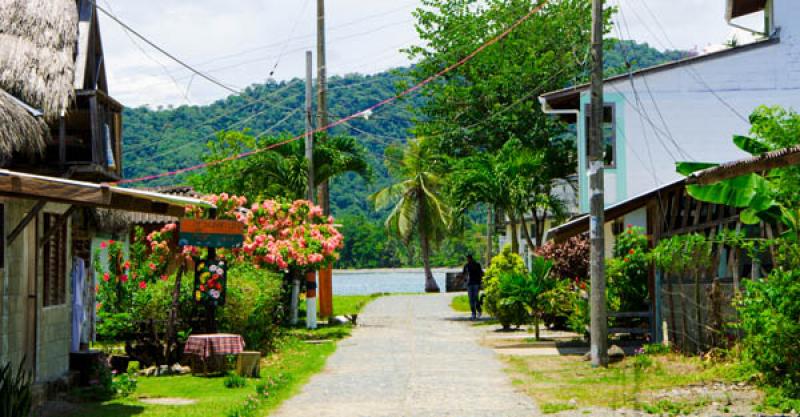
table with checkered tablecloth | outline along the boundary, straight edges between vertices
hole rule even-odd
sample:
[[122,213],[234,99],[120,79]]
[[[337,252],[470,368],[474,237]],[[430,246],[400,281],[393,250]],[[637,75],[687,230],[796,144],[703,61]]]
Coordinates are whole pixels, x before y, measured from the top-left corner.
[[[243,339],[240,335],[232,334],[200,334],[190,336],[187,341],[184,347],[184,354],[192,356],[192,369],[193,373],[198,372],[201,368],[204,375],[218,367],[224,367],[224,356],[229,355],[235,355],[244,351],[245,344]],[[219,364],[215,364],[214,358],[218,359]]]
[[184,349],[184,354],[191,354],[196,355],[202,358],[207,358],[213,355],[232,355],[240,353],[244,350],[245,344],[243,339],[240,335],[232,334],[201,334],[199,335],[191,335],[186,342]]

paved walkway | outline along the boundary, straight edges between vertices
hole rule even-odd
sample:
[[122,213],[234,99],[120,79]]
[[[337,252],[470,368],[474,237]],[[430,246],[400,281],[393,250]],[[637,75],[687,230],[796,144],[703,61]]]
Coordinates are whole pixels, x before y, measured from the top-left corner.
[[369,304],[359,317],[359,326],[350,338],[341,342],[336,352],[329,358],[325,370],[312,378],[299,394],[286,402],[272,415],[281,417],[334,416],[395,417],[442,416],[477,417],[489,416],[526,417],[538,415],[537,408],[530,399],[514,390],[492,350],[479,345],[480,331],[472,328],[465,321],[466,316],[452,311],[449,305],[452,295],[399,296],[382,297]]

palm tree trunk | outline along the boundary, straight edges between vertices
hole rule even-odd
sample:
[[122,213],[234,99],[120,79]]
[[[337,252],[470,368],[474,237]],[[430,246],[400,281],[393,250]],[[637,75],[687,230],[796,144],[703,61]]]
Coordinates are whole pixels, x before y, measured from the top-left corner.
[[493,256],[493,241],[495,229],[493,209],[489,205],[487,212],[487,216],[486,255],[486,260],[485,264],[487,267],[491,264],[491,260]]
[[511,227],[511,241],[512,239],[511,246],[512,252],[519,255],[519,240],[518,236],[517,223],[515,217],[509,213],[509,219]]
[[428,293],[436,293],[440,292],[440,289],[434,278],[431,270],[430,257],[430,244],[427,232],[422,225],[420,219],[424,218],[425,214],[421,202],[418,202],[417,207],[417,226],[420,240],[421,252],[423,262],[425,277],[425,291]]
[[436,293],[440,292],[440,288],[434,278],[432,273],[430,261],[430,246],[427,235],[420,229],[420,239],[422,256],[425,276],[425,291],[428,293]]
[[527,223],[524,218],[524,214],[520,217],[521,219],[521,224],[524,238],[525,238],[530,251],[534,251],[533,250],[538,247],[531,238]]

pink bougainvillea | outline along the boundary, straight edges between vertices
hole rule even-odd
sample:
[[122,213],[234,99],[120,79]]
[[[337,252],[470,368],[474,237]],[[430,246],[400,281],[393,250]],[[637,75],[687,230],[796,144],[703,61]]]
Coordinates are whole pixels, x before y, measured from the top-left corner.
[[321,208],[308,201],[298,200],[291,203],[285,203],[271,200],[251,205],[250,211],[237,213],[237,219],[245,225],[245,241],[241,250],[243,258],[249,260],[259,267],[283,271],[293,268],[306,271],[316,270],[338,259],[338,251],[343,245],[343,237],[334,224],[333,217],[324,216]]

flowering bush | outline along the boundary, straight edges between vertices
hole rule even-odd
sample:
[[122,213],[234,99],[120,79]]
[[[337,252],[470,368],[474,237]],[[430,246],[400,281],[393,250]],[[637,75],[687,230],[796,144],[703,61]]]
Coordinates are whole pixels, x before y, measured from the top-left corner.
[[585,281],[589,279],[589,268],[590,246],[588,236],[582,235],[572,237],[563,243],[549,242],[535,250],[537,255],[553,262],[552,274],[555,278]]
[[279,271],[297,270],[302,271],[314,271],[338,258],[338,251],[343,245],[343,236],[336,228],[332,217],[324,216],[321,208],[308,201],[299,200],[289,204],[273,200],[252,204],[250,212],[237,214],[237,218],[246,225],[245,240],[242,250],[244,259],[249,260],[258,267]]
[[[100,244],[100,249],[95,252],[93,262],[95,269],[100,277],[97,287],[98,335],[102,338],[118,339],[123,338],[133,330],[133,317],[137,316],[136,312],[147,303],[149,296],[143,293],[156,282],[168,279],[169,260],[172,250],[169,244],[176,228],[176,224],[170,224],[145,236],[142,228],[135,228],[136,239],[131,245],[128,258],[126,257],[124,244],[114,240],[105,241]],[[105,262],[101,262],[102,256]]]

